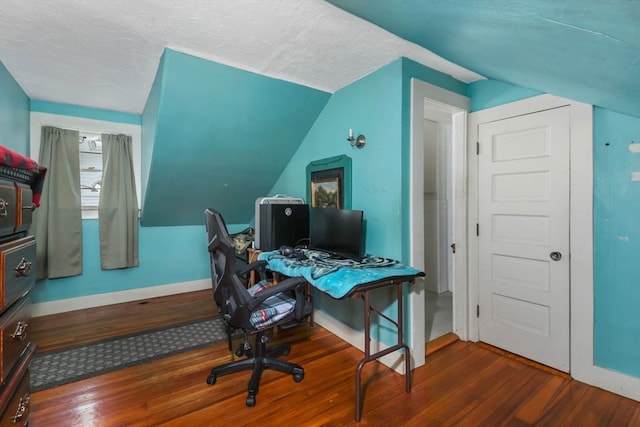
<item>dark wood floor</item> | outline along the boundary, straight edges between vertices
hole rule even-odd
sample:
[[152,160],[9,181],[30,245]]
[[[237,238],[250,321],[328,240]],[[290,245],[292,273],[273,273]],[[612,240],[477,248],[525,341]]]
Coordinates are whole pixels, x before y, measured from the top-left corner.
[[[244,406],[248,372],[242,372],[219,378],[214,386],[207,385],[205,380],[212,366],[228,361],[232,357],[225,344],[219,344],[32,394],[30,427],[66,426],[242,426],[246,425],[283,426],[335,426],[354,425],[354,371],[363,353],[317,325],[279,333],[277,338],[293,342],[291,354],[286,358],[305,366],[305,380],[296,384],[290,376],[274,372],[265,372],[255,408]],[[477,344],[458,341],[429,354],[426,365],[413,371],[413,391],[406,395],[402,376],[377,363],[368,364],[364,371],[366,388],[363,415],[360,425],[367,426],[480,426],[640,426],[640,403],[536,368]],[[41,351],[49,350],[216,315],[209,293],[205,291],[33,319],[33,336]]]

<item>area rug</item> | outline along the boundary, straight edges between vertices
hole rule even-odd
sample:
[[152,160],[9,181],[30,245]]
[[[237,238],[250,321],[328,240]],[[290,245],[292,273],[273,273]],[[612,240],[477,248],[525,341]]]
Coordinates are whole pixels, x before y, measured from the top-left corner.
[[35,355],[30,364],[30,382],[31,392],[35,392],[147,362],[186,351],[203,347],[226,340],[226,333],[223,321],[218,317],[197,322],[125,336],[71,348],[53,351]]

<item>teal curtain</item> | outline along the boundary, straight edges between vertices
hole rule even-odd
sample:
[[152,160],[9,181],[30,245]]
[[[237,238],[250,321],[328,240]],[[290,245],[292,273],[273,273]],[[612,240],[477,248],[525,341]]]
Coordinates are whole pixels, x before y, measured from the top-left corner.
[[105,270],[135,267],[139,266],[138,253],[138,208],[131,147],[132,142],[131,136],[123,135],[101,134],[102,144],[103,172],[99,208],[99,223],[101,268]]
[[43,126],[41,134],[41,144],[38,162],[49,169],[44,183],[40,207],[34,212],[33,223],[33,233],[36,239],[37,263],[37,279],[66,277],[82,274],[82,216],[80,190],[79,144],[79,132],[47,126]]

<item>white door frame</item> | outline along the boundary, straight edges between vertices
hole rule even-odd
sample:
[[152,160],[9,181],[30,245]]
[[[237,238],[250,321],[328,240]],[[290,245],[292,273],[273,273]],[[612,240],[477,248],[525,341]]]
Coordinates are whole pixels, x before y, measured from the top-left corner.
[[[549,95],[542,95],[502,105],[472,113],[469,119],[469,148],[474,150],[478,139],[478,129],[480,124],[564,106],[569,106],[571,112],[570,171],[570,189],[571,193],[570,214],[570,248],[571,324],[575,326],[573,315],[578,283],[593,283],[592,229],[592,126],[589,124],[592,120],[591,106]],[[479,253],[478,248],[478,239],[474,231],[478,222],[478,159],[476,155],[468,162],[469,184],[469,207],[468,226],[470,231],[469,246],[469,340],[478,342],[478,330],[479,324],[476,311],[479,299],[478,290]],[[572,341],[576,341],[575,331],[573,327],[571,331]]]
[[[593,106],[546,94],[476,112],[469,116],[468,132],[463,132],[465,141],[461,149],[454,145],[455,200],[463,199],[456,207],[455,226],[460,235],[456,237],[454,300],[454,332],[463,340],[478,341],[478,323],[475,310],[478,303],[478,250],[475,226],[478,220],[478,202],[477,193],[478,171],[477,158],[471,155],[476,149],[478,123],[486,122],[564,106],[571,107],[570,216],[570,266],[571,270],[570,327],[571,375],[575,379],[633,399],[640,401],[640,379],[595,366],[593,358],[594,305],[593,256]],[[422,121],[424,117],[424,97],[453,106],[461,99],[469,99],[412,78],[411,85],[411,115],[410,208],[411,234],[410,238],[411,262],[422,266],[423,252],[416,243],[422,239],[424,230],[421,221],[423,202],[414,195],[421,180],[415,179],[417,165],[415,150],[422,141]],[[411,338],[414,368],[424,363],[424,282],[417,281],[408,297],[411,316]]]
[[[466,157],[467,114],[470,104],[469,98],[417,79],[411,78],[410,190],[410,264],[419,269],[424,270],[424,237],[423,152],[424,148],[423,125],[425,108],[424,103],[425,98],[440,104],[441,111],[452,115],[453,167],[453,188],[454,220],[453,229],[456,234],[456,255],[454,260],[453,307],[453,320],[454,330],[461,338],[466,339],[466,303],[467,299],[466,284]],[[425,301],[424,280],[417,279],[409,295],[409,311],[411,315],[411,328],[412,366],[417,367],[425,364]]]
[[[535,97],[472,113],[469,120],[468,151],[475,150],[479,124],[558,107],[569,106],[571,111],[570,176],[570,329],[571,376],[578,380],[636,400],[640,400],[640,379],[595,366],[593,357],[594,345],[593,212],[593,107],[589,105],[550,95],[541,95]],[[469,235],[469,269],[468,296],[469,340],[478,341],[478,321],[475,311],[478,301],[478,240],[474,233]],[[468,165],[469,187],[469,202],[468,226],[470,231],[475,229],[478,218],[478,157],[470,159]]]

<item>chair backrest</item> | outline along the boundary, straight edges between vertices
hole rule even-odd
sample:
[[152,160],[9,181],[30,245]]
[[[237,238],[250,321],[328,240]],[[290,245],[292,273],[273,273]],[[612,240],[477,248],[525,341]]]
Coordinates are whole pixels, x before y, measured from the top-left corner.
[[[222,216],[218,211],[208,208],[205,212],[205,222],[208,240],[208,250],[210,254],[211,273],[213,297],[220,311],[228,323],[231,318],[238,307],[243,306],[252,298],[236,273],[234,245]],[[230,325],[237,328],[243,327],[248,320],[242,319],[239,324]]]

